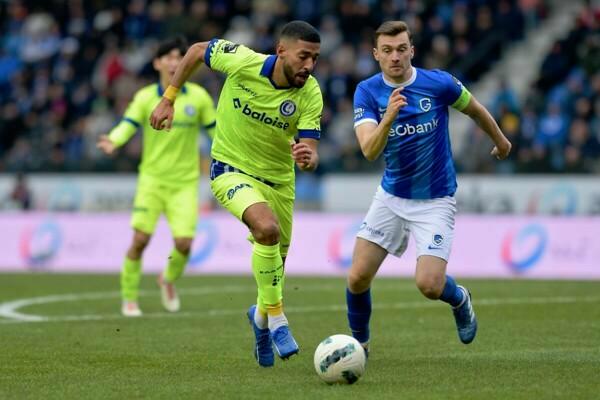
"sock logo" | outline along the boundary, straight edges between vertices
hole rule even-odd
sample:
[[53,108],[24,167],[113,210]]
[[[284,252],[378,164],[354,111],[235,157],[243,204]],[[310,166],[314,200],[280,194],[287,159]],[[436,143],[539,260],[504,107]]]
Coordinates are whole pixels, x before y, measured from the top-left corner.
[[283,271],[280,273],[277,272],[283,269],[283,264],[278,266],[274,269],[268,270],[261,270],[258,272],[262,275],[267,275],[272,274],[273,276],[272,282],[272,286],[277,286],[279,283],[283,278]]
[[277,286],[281,280],[282,279],[282,275],[279,275],[275,274],[273,278],[272,285],[273,286]]

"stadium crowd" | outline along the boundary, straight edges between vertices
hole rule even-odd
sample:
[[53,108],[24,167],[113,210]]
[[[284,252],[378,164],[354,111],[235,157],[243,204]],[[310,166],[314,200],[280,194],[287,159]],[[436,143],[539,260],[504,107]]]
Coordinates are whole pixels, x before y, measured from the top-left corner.
[[[117,123],[134,90],[157,79],[150,62],[159,39],[182,33],[190,42],[221,36],[266,53],[272,52],[273,38],[282,22],[292,19],[306,20],[318,27],[322,36],[321,56],[315,74],[322,87],[325,98],[320,172],[362,172],[378,169],[381,163],[368,163],[362,156],[353,132],[352,95],[357,82],[378,71],[371,52],[373,28],[385,19],[405,19],[412,27],[416,52],[414,66],[447,69],[466,83],[473,82],[497,60],[508,43],[520,39],[548,13],[544,3],[536,0],[502,1],[471,0],[435,1],[394,0],[379,1],[261,0],[147,0],[86,2],[82,0],[33,2],[15,0],[0,4],[0,115],[0,172],[71,171],[134,171],[141,153],[140,139],[132,140],[115,159],[107,159],[94,147],[98,136],[106,133]],[[486,158],[488,146],[467,146],[470,153],[456,158],[459,172],[597,172],[600,124],[600,75],[598,66],[600,43],[598,13],[588,8],[567,38],[556,43],[541,68],[539,81],[522,103],[507,84],[500,84],[492,109],[502,128],[515,144],[515,150],[510,159],[496,166]],[[223,77],[202,67],[194,78],[217,98]],[[474,143],[484,140],[481,132],[474,129],[469,140]]]

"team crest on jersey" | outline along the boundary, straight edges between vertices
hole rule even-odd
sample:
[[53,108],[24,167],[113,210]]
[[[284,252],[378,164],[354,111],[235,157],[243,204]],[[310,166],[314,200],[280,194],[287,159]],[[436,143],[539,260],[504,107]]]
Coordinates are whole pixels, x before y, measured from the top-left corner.
[[184,108],[185,113],[189,116],[194,116],[196,112],[195,108],[191,105],[187,104]]
[[232,54],[236,52],[240,44],[228,43],[223,46],[223,53],[227,53]]
[[439,234],[434,234],[432,239],[432,243],[437,246],[441,246],[443,244],[444,240],[444,239],[443,235]]
[[421,109],[426,112],[430,110],[432,105],[431,103],[431,99],[427,98],[422,98],[421,100],[420,98],[419,104]]
[[355,108],[354,111],[354,116],[355,120],[357,120],[363,117],[365,111],[364,108]]
[[290,100],[287,100],[280,104],[280,110],[279,108],[281,115],[282,115],[286,117],[293,115],[296,110],[296,106],[294,102]]

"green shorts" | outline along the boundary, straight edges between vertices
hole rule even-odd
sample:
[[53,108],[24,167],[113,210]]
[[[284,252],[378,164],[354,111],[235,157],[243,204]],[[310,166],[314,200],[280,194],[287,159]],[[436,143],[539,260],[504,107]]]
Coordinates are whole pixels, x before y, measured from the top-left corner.
[[136,229],[148,234],[153,233],[161,213],[165,214],[173,236],[177,238],[194,238],[198,216],[198,180],[176,185],[165,184],[151,177],[139,176],[131,221],[131,226]]
[[[280,251],[282,256],[286,256],[291,241],[292,229],[292,222],[295,194],[295,189],[294,185],[280,185],[270,186],[252,177],[242,173],[232,172],[228,172],[220,175],[211,181],[211,188],[214,195],[221,205],[242,222],[243,212],[250,206],[257,203],[266,202],[278,218],[280,231]],[[254,241],[250,235],[249,240]]]

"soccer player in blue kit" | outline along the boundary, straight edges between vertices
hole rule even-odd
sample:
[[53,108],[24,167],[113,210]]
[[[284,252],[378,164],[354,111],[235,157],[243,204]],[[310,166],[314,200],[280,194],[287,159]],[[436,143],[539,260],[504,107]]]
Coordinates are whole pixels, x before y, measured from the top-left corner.
[[448,106],[455,108],[473,119],[495,143],[490,155],[502,160],[508,156],[512,146],[489,113],[456,78],[444,71],[416,68],[410,63],[414,53],[409,27],[402,21],[386,21],[375,32],[374,58],[378,61],[382,72],[359,83],[354,96],[354,128],[363,154],[369,160],[374,160],[383,153],[386,165],[382,180],[358,233],[346,292],[349,325],[354,336],[369,351],[371,304],[370,286],[380,266],[389,253],[400,257],[406,249],[409,235],[413,235],[417,248],[416,285],[425,297],[445,302],[451,305],[461,343],[472,343],[477,331],[477,322],[472,305],[470,292],[445,273],[453,239],[456,205],[454,196],[457,186],[448,130]]

